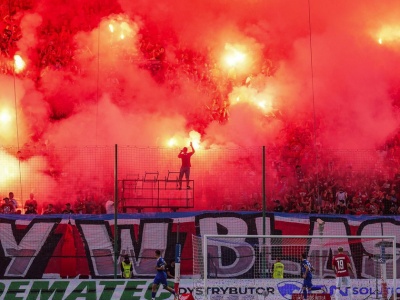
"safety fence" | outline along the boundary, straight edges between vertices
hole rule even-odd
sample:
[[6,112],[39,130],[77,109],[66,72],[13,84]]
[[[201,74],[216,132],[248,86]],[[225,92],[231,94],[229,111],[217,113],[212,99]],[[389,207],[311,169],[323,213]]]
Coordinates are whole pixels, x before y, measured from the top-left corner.
[[[370,194],[377,186],[388,191],[394,187],[400,177],[397,170],[398,159],[393,153],[375,150],[337,150],[294,148],[198,148],[191,160],[192,165],[190,178],[193,189],[187,192],[184,177],[183,190],[178,191],[178,180],[181,161],[178,157],[179,148],[142,148],[130,146],[108,146],[66,147],[60,148],[44,145],[19,148],[14,147],[0,148],[0,194],[5,198],[10,191],[14,192],[21,214],[25,212],[24,205],[32,193],[38,204],[38,214],[43,213],[48,203],[53,203],[58,213],[64,209],[65,204],[69,202],[76,213],[92,214],[105,212],[104,205],[107,200],[117,198],[120,212],[149,211],[168,211],[179,209],[185,211],[208,209],[227,210],[262,210],[263,198],[265,194],[267,212],[273,210],[275,206],[274,200],[279,200],[287,206],[307,196],[312,198],[312,205],[307,209],[314,211],[320,208],[322,196],[333,202],[337,192],[341,186],[350,194],[366,191]],[[383,187],[386,180],[390,187]]]

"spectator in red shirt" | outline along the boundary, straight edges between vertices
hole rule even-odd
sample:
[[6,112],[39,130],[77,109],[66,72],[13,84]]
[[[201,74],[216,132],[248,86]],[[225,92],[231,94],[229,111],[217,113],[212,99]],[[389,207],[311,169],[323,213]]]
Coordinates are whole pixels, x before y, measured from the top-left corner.
[[74,214],[74,212],[71,208],[71,204],[70,203],[66,203],[65,205],[66,207],[62,212],[62,214]]
[[28,207],[28,208],[25,213],[26,214],[37,214],[37,213],[36,209],[35,209],[33,204],[29,204]]
[[358,206],[356,210],[356,215],[366,215],[367,213],[364,205],[362,204],[358,205]]
[[46,210],[42,213],[45,215],[46,214],[55,214],[56,212],[54,209],[53,204],[49,203],[47,206]]
[[275,205],[275,206],[273,210],[275,212],[283,212],[284,210],[283,206],[281,205],[280,200],[276,200],[274,201]]
[[30,197],[29,199],[25,201],[24,209],[28,211],[29,205],[33,205],[35,211],[36,210],[37,212],[37,202],[34,198],[34,194],[32,193],[30,193]]
[[335,300],[339,300],[340,296],[340,287],[345,286],[348,291],[349,297],[350,300],[352,299],[352,293],[351,282],[349,272],[350,270],[353,274],[353,271],[349,257],[343,252],[343,247],[339,246],[338,249],[338,254],[335,255],[332,260],[332,264],[335,272],[336,277],[336,281]]
[[1,206],[1,208],[0,206],[1,213],[6,214],[10,214],[14,212],[14,210],[13,212],[14,207],[11,203],[9,198],[7,197],[2,199],[4,200],[4,202]]
[[182,179],[184,174],[187,182],[187,189],[190,189],[189,181],[190,175],[190,171],[191,165],[190,160],[191,156],[195,153],[195,151],[193,147],[192,142],[190,142],[190,146],[192,150],[192,152],[186,152],[188,151],[187,147],[184,147],[180,152],[178,156],[182,161],[182,163],[179,176],[179,189],[183,188],[182,187]]

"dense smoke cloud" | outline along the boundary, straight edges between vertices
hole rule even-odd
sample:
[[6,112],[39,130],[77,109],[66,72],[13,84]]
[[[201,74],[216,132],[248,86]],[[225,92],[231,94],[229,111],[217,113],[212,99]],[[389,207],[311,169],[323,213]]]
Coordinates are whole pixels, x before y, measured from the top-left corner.
[[[325,148],[371,149],[383,146],[398,130],[398,101],[396,92],[400,79],[396,66],[400,63],[399,13],[397,0],[381,2],[350,1],[267,1],[263,0],[173,1],[122,0],[116,1],[53,1],[47,0],[25,1],[19,6],[11,0],[2,6],[3,29],[11,29],[12,37],[2,44],[1,61],[0,93],[3,130],[0,134],[0,144],[4,146],[18,146],[23,150],[34,145],[58,146],[71,145],[105,145],[116,144],[167,147],[172,137],[177,139],[176,147],[185,146],[193,131],[203,148],[233,146],[258,147],[262,145],[284,145],[292,139],[290,128],[300,127],[307,131],[309,147],[320,145]],[[19,54],[27,65],[18,73],[13,67],[13,56]],[[227,60],[227,55],[236,56],[234,62]],[[25,158],[31,158],[26,150]]]
[[[396,115],[388,91],[396,78],[393,66],[398,59],[398,40],[383,37],[383,44],[377,43],[384,26],[394,26],[395,17],[394,2],[383,7],[358,2],[323,3],[310,1],[310,8],[306,2],[245,1],[216,1],[209,3],[202,1],[163,3],[144,1],[122,1],[101,7],[94,0],[83,7],[77,4],[72,12],[70,4],[38,1],[32,8],[18,12],[22,35],[16,46],[27,64],[28,73],[39,72],[40,82],[36,91],[30,88],[29,93],[42,93],[42,102],[37,106],[49,107],[47,116],[40,112],[25,114],[20,118],[42,118],[40,132],[27,132],[19,138],[27,143],[31,135],[42,135],[43,139],[63,141],[63,129],[49,129],[55,127],[71,126],[73,120],[90,119],[93,134],[107,117],[99,118],[102,99],[106,97],[115,108],[107,111],[108,118],[120,119],[114,125],[115,131],[139,125],[128,121],[139,116],[141,126],[152,121],[141,114],[156,114],[158,120],[166,119],[174,130],[182,124],[181,120],[174,124],[174,114],[186,119],[198,114],[201,124],[186,122],[207,134],[209,123],[204,118],[204,106],[212,102],[212,96],[198,91],[198,84],[189,78],[173,78],[179,84],[179,91],[172,93],[170,87],[157,81],[158,77],[139,65],[145,59],[139,45],[145,38],[165,48],[165,60],[170,63],[179,62],[179,49],[194,52],[208,63],[218,65],[218,74],[210,78],[215,81],[226,81],[231,72],[222,59],[227,45],[238,49],[247,55],[246,63],[236,66],[234,87],[219,91],[232,104],[230,94],[242,88],[242,97],[253,97],[254,91],[245,91],[244,83],[247,76],[253,74],[253,81],[259,80],[254,93],[271,98],[270,108],[279,110],[288,122],[313,118],[314,109],[319,122],[320,138],[325,146],[360,147],[369,148],[381,144],[396,128]],[[244,122],[242,118],[230,118],[228,127],[241,127],[243,132],[262,131],[261,137],[254,139],[231,137],[228,130],[220,126],[228,143],[233,138],[238,146],[262,145],[262,134],[266,135],[265,144],[278,133],[275,126],[259,128],[251,122]],[[70,65],[60,68],[42,67],[39,71],[37,53],[41,42],[50,44],[50,51],[65,46],[71,53]],[[43,40],[47,37],[38,31],[48,25],[66,36],[58,38],[63,42]],[[252,108],[244,108],[242,113],[231,107],[233,116],[238,114],[252,114],[254,119],[262,118],[262,111]],[[98,132],[95,144],[109,143],[109,134],[103,130]],[[261,67],[266,61],[271,64],[269,74],[262,73]],[[143,145],[155,145],[155,139],[143,140]],[[23,90],[17,90],[17,95],[32,98]],[[114,141],[131,144],[133,138],[128,138]],[[54,118],[59,124],[50,127],[46,124]],[[124,40],[118,40],[119,29],[126,36]],[[15,142],[2,137],[3,145]],[[29,81],[36,78],[21,77],[18,81]],[[108,31],[109,23],[115,27],[115,33]],[[342,145],[331,142],[340,139]],[[174,134],[169,130],[165,130],[166,135]],[[152,136],[163,136],[162,132]],[[119,27],[123,21],[125,28]],[[353,129],[348,137],[349,128]]]

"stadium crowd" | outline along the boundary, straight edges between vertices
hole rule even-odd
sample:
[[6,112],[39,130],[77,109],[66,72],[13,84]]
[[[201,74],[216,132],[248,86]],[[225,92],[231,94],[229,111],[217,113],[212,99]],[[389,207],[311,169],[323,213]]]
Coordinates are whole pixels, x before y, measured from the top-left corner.
[[50,214],[97,214],[110,213],[110,209],[108,209],[110,200],[106,201],[94,200],[96,199],[92,195],[88,196],[83,199],[79,198],[71,204],[71,203],[63,201],[53,201],[55,202],[45,201],[41,203],[36,200],[33,193],[30,194],[30,198],[24,201],[20,201],[14,198],[14,193],[10,192],[8,197],[3,198],[3,203],[0,207],[0,214],[41,214],[45,215]]
[[[360,169],[362,162],[357,166],[345,165],[334,159],[335,155],[331,153],[326,153],[326,161],[321,154],[321,166],[318,173],[314,164],[310,161],[306,164],[306,157],[310,158],[314,155],[311,150],[306,147],[293,147],[285,152],[281,147],[276,154],[272,169],[268,170],[269,176],[274,178],[268,186],[266,203],[267,211],[293,213],[343,214],[358,215],[395,215],[400,214],[400,171],[397,166],[399,162],[399,141],[388,143],[393,146],[376,152],[382,161],[373,168],[366,166]],[[40,201],[40,208],[33,194],[24,202],[19,201],[14,198],[14,193],[10,192],[0,207],[0,213],[50,214],[54,213],[77,214],[91,214],[114,213],[113,202],[103,196],[87,193],[78,193],[75,201]],[[262,211],[262,198],[259,189],[250,187],[243,195],[233,194],[229,202],[214,208],[226,211],[234,210],[240,211]],[[222,195],[210,193],[216,198],[223,198]],[[217,199],[213,199],[214,203],[219,203]],[[122,207],[118,211],[123,212]]]
[[292,144],[274,150],[269,154],[278,153],[274,158],[275,179],[272,189],[272,210],[278,212],[305,213],[367,215],[391,215],[400,214],[400,171],[399,167],[400,157],[400,137],[398,133],[388,140],[381,148],[374,151],[349,150],[341,151],[325,150],[308,146],[312,144],[312,126],[297,127],[291,124],[286,131]]
[[[287,142],[275,147],[272,152],[274,180],[267,201],[267,211],[298,213],[393,215],[400,214],[400,173],[398,169],[399,161],[400,136],[398,135],[389,140],[378,150],[381,161],[378,167],[362,171],[350,164],[340,165],[332,156],[317,157],[318,163],[313,162],[318,152],[313,146],[313,126],[309,124],[287,124],[281,132]],[[159,36],[143,30],[139,34],[139,54],[120,53],[121,57],[127,61],[149,70],[154,78],[178,94],[182,83],[190,81],[200,93],[207,95],[208,102],[201,107],[191,119],[196,130],[202,133],[202,128],[214,121],[221,123],[229,121],[229,103],[226,97],[235,85],[249,84],[253,74],[238,79],[234,71],[227,73],[210,56],[211,49],[199,49],[195,51],[180,44],[174,48],[168,48],[173,54],[174,59],[166,59],[166,48],[173,36]],[[61,70],[83,75],[85,71],[84,66],[80,66],[74,58],[75,54],[88,49],[78,49],[74,41],[75,34],[80,31],[89,31],[96,27],[103,16],[92,8],[84,6],[85,12],[85,22],[73,22],[71,26],[67,21],[56,24],[44,19],[37,32],[37,44],[30,56],[33,66],[17,76],[27,76],[40,85],[41,76],[48,70]],[[21,12],[30,10],[33,4],[32,0],[15,0],[0,4],[0,74],[14,74],[12,57],[17,51],[17,43],[22,37],[20,25]],[[105,213],[105,200],[100,197],[90,196],[81,196],[72,204],[66,202],[44,203],[40,211],[34,198],[18,204],[11,192],[0,207],[1,213],[75,213],[92,214]],[[246,199],[237,200],[240,204],[221,208],[231,210],[261,210],[261,197],[258,192],[254,192]],[[257,72],[266,76],[272,76],[276,70],[276,63],[265,52],[265,59]],[[120,91],[118,79],[111,71],[108,81],[116,97]],[[103,14],[119,13],[118,9],[109,8]]]

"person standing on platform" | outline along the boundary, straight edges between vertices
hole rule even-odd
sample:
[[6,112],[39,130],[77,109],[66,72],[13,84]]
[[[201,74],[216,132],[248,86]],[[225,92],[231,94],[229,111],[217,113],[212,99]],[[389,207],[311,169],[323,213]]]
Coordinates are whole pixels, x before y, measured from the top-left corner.
[[128,279],[132,278],[133,265],[129,257],[129,255],[125,255],[123,260],[120,265],[121,269],[122,278],[124,279]]
[[170,287],[168,285],[167,278],[167,274],[165,270],[166,268],[166,264],[165,260],[161,257],[161,253],[159,249],[155,251],[156,262],[156,266],[155,268],[157,271],[156,275],[153,282],[152,289],[152,300],[155,300],[155,296],[157,291],[157,289],[160,283],[163,285],[164,289],[168,290],[170,293],[174,295],[174,299],[179,299],[178,294],[176,294],[174,290]]
[[190,142],[190,146],[192,151],[188,153],[188,148],[184,147],[180,152],[178,156],[178,158],[180,158],[182,162],[179,175],[179,190],[183,189],[182,188],[182,181],[184,174],[187,184],[187,189],[190,189],[189,181],[190,175],[191,163],[190,161],[191,157],[195,152],[195,150],[192,144],[192,142]]
[[332,265],[334,269],[336,277],[336,281],[335,300],[340,300],[340,289],[343,285],[348,290],[349,298],[351,300],[352,298],[352,294],[351,281],[349,271],[353,272],[353,271],[349,257],[343,252],[343,247],[339,246],[338,249],[338,254],[335,255],[332,260]]
[[307,300],[307,294],[311,292],[312,288],[312,273],[313,269],[310,262],[307,260],[307,256],[306,253],[302,253],[301,270],[301,275],[303,278],[303,288],[302,286],[303,294],[303,298]]
[[275,279],[283,279],[284,269],[284,265],[279,258],[278,258],[274,264],[273,263],[272,270],[272,277]]

